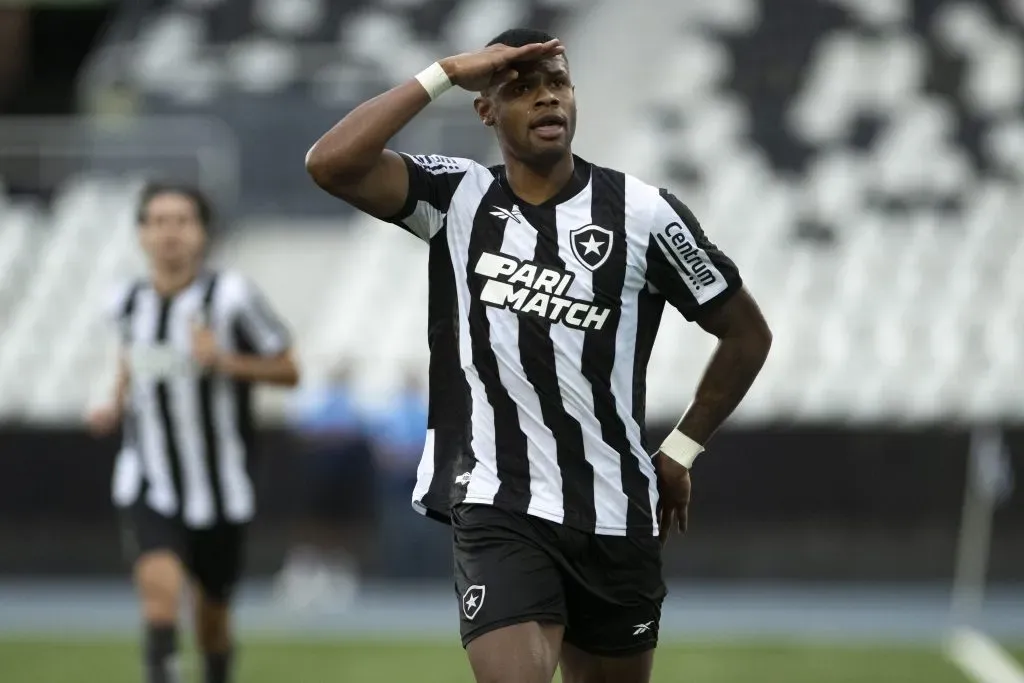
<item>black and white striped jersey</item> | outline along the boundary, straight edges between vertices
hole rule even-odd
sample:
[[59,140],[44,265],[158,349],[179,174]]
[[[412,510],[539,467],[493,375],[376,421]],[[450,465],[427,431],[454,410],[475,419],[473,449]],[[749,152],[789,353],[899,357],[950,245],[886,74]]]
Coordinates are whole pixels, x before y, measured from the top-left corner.
[[412,502],[415,510],[438,521],[450,523],[450,501],[456,465],[471,460],[470,391],[459,359],[458,326],[458,302],[451,256],[446,240],[436,239],[430,242],[428,273],[429,408],[424,451],[419,464]]
[[[457,350],[436,362],[460,368],[445,375],[443,391],[431,391],[432,412],[436,401],[456,405],[466,397],[465,444],[452,447],[426,449],[413,502],[445,516],[445,504],[480,503],[526,513],[586,531],[614,535],[656,533],[657,486],[654,468],[645,443],[646,369],[666,300],[691,321],[709,307],[719,305],[742,285],[736,266],[706,237],[690,210],[671,194],[622,173],[576,159],[574,177],[557,196],[537,207],[517,199],[500,166],[488,168],[466,159],[403,155],[410,175],[409,195],[401,213],[390,221],[431,243],[430,290],[438,308],[448,307],[451,332],[436,337]],[[444,502],[438,476],[449,477],[450,495]],[[431,307],[435,323],[444,319]]]
[[274,356],[286,351],[292,342],[285,326],[254,285],[238,273],[206,271],[174,297],[161,297],[148,281],[136,281],[118,289],[111,309],[129,367],[131,380],[124,429],[124,442],[115,470],[113,499],[121,507],[140,500],[164,516],[179,517],[188,527],[205,528],[220,522],[239,523],[249,521],[256,512],[250,453],[252,433],[251,384],[201,370],[191,357],[192,325],[203,322],[215,334],[220,348],[228,352]]

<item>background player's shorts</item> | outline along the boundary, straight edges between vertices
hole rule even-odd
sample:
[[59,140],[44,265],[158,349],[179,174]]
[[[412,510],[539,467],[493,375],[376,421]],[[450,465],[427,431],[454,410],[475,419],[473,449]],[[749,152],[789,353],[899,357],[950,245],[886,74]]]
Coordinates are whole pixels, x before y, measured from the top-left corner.
[[460,604],[461,633],[463,645],[488,632],[509,625],[532,621],[565,625],[565,641],[586,652],[602,656],[626,656],[652,649],[657,645],[661,606],[667,591],[662,576],[660,541],[655,537],[622,537],[590,534],[538,518],[485,505],[462,504],[453,509],[455,585]]
[[187,528],[180,519],[164,517],[143,503],[139,502],[123,510],[123,536],[126,554],[131,562],[149,552],[168,550],[176,554],[192,578],[198,582],[209,599],[218,602],[228,602],[241,576],[243,569],[247,525],[223,523],[204,529]]

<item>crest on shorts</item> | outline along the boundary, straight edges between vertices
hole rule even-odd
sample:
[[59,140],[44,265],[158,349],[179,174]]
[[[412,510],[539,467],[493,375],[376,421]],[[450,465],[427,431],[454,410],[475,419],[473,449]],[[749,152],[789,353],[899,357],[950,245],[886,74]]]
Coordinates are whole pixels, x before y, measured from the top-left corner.
[[462,597],[462,611],[467,620],[472,621],[480,610],[484,602],[486,591],[485,585],[472,585],[466,591]]
[[572,253],[579,262],[590,271],[595,271],[606,262],[611,252],[613,233],[607,229],[593,224],[589,224],[575,229],[570,232],[570,241]]

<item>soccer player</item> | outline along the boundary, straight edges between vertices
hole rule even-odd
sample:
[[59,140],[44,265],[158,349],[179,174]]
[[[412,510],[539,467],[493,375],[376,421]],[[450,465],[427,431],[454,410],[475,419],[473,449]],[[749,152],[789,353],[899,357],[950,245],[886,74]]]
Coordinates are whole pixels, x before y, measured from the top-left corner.
[[88,417],[93,431],[107,434],[123,423],[125,443],[120,454],[115,481],[115,503],[125,508],[134,554],[134,579],[141,600],[145,631],[145,666],[147,683],[170,683],[176,681],[178,603],[185,581],[194,583],[196,641],[204,656],[206,683],[227,683],[231,667],[232,639],[229,610],[232,592],[241,574],[247,525],[255,513],[254,487],[250,476],[252,431],[251,388],[255,382],[294,386],[299,378],[288,331],[257,289],[239,273],[206,269],[204,259],[211,208],[206,196],[190,186],[153,184],[143,191],[138,214],[139,238],[149,263],[148,277],[128,284],[117,294],[112,313],[120,332],[122,350],[114,400]]
[[[307,152],[306,168],[319,186],[369,214],[394,223],[431,244],[431,288],[450,286],[460,365],[468,393],[468,446],[458,454],[450,497],[462,639],[477,681],[492,683],[548,683],[560,663],[565,683],[644,683],[650,679],[665,586],[662,578],[659,537],[685,528],[690,488],[689,469],[711,436],[741,401],[767,357],[772,336],[754,300],[742,285],[736,266],[708,240],[695,217],[675,196],[625,174],[590,163],[571,152],[577,112],[569,65],[561,42],[541,32],[515,28],[497,37],[482,51],[444,58],[403,84],[355,108]],[[648,455],[644,436],[646,367],[665,302],[720,339],[691,404],[653,458]],[[384,148],[392,137],[453,85],[476,93],[475,110],[483,124],[494,129],[505,163],[490,169],[467,159],[397,154]],[[448,268],[433,267],[436,250],[446,251]]]

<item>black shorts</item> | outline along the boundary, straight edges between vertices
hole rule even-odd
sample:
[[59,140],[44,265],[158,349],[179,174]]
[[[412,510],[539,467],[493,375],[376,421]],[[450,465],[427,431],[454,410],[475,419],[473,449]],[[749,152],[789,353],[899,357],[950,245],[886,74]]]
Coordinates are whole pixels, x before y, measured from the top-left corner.
[[498,628],[530,621],[565,625],[565,641],[586,652],[602,656],[627,656],[655,648],[657,643],[662,603],[667,592],[662,575],[661,548],[656,536],[626,537],[591,534],[524,514],[507,511],[490,506],[462,504],[453,509],[455,586],[460,605],[461,636],[464,647],[477,637]]
[[209,528],[199,529],[186,527],[180,519],[165,517],[141,502],[123,510],[123,535],[126,554],[132,563],[145,553],[168,550],[177,555],[189,574],[202,588],[206,597],[213,601],[225,603],[229,601],[243,571],[247,524],[219,523]]

